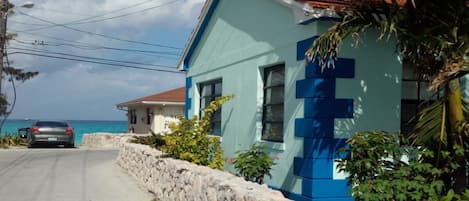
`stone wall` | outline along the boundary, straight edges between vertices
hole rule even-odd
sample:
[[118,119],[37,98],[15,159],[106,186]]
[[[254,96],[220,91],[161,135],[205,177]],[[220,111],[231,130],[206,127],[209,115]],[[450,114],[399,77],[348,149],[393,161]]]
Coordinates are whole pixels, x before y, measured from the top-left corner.
[[215,201],[219,200],[234,201],[278,201],[287,200],[280,192],[270,189],[265,185],[260,185],[251,182],[247,182],[243,179],[227,172],[211,169],[207,167],[195,165],[186,161],[178,160],[170,158],[163,158],[161,152],[144,145],[128,143],[123,143],[116,162],[122,167],[144,187],[155,194],[157,200],[172,201],[184,201],[188,200],[201,201]]
[[117,149],[124,143],[128,141],[128,139],[133,138],[131,137],[136,135],[132,134],[122,134],[102,133],[94,133],[90,134],[84,134],[82,140],[82,142],[81,146],[84,146],[92,148],[104,148]]

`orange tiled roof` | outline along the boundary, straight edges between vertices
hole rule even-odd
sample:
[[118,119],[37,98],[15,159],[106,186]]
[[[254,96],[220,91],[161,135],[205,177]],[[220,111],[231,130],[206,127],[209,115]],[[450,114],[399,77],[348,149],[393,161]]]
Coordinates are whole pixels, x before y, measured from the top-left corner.
[[127,105],[139,103],[144,102],[185,102],[185,94],[186,88],[184,87],[180,87],[182,88],[179,88],[163,92],[140,98],[122,103],[118,104],[119,105]]
[[[379,7],[381,5],[385,3],[385,1],[381,0],[299,0],[299,2],[302,2],[307,4],[312,7],[317,8],[323,8],[321,9],[331,8],[337,10],[344,10],[350,8],[355,4],[360,3],[365,3],[371,6],[375,7],[375,6]],[[404,0],[398,0],[401,1],[406,1]]]

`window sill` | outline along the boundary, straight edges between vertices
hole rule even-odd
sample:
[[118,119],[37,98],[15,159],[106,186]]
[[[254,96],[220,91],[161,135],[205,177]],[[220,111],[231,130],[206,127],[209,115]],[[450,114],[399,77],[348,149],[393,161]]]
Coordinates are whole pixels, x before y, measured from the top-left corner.
[[285,150],[285,143],[283,142],[274,142],[262,140],[258,141],[266,148],[274,150],[278,150],[283,151]]

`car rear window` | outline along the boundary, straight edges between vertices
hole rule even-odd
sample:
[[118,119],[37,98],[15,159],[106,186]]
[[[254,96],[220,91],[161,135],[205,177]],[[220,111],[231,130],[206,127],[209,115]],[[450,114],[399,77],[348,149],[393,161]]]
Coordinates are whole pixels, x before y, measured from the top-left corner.
[[35,125],[39,127],[68,127],[68,124],[64,122],[48,121],[40,121],[35,124]]

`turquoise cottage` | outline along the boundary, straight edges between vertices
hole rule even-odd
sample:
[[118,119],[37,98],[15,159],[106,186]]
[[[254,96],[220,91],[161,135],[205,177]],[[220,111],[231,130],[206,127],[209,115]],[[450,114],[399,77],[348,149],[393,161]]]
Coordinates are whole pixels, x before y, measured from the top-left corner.
[[[289,198],[296,200],[351,200],[344,175],[336,172],[334,161],[337,148],[343,146],[347,137],[358,131],[371,130],[381,130],[396,132],[406,128],[402,122],[407,121],[415,112],[417,103],[428,95],[425,89],[426,83],[419,83],[412,78],[412,73],[401,66],[392,42],[376,41],[378,33],[368,33],[358,49],[354,47],[352,41],[345,41],[340,59],[335,62],[335,68],[328,68],[322,72],[316,63],[305,63],[305,52],[314,39],[330,27],[336,19],[332,7],[341,7],[344,1],[324,0],[318,1],[270,0],[207,0],[201,14],[199,21],[186,46],[178,65],[179,69],[187,72],[186,85],[186,116],[200,115],[200,111],[213,99],[222,95],[234,94],[235,98],[223,105],[222,110],[215,114],[212,124],[214,135],[219,135],[227,158],[234,157],[235,151],[249,148],[253,143],[260,142],[266,146],[269,153],[277,159],[272,171],[273,178],[267,179],[268,186],[282,190]],[[234,171],[233,167],[227,163],[227,170]]]

